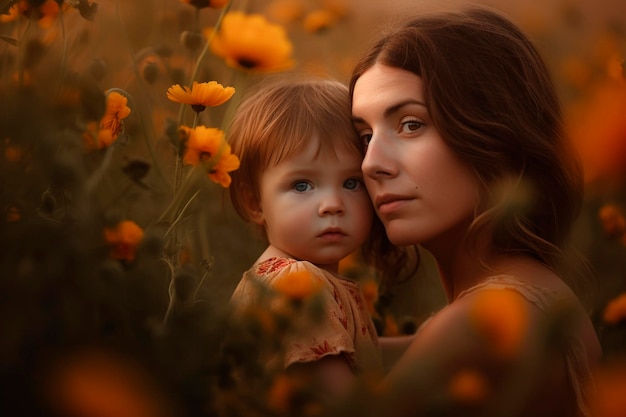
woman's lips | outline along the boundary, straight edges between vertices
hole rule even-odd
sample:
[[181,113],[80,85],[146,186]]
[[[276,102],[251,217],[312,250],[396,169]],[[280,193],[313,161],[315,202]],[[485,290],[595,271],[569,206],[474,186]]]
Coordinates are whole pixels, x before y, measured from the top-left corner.
[[400,209],[410,202],[413,199],[405,196],[391,195],[385,195],[379,198],[376,198],[375,203],[376,201],[377,212],[380,214],[389,214]]

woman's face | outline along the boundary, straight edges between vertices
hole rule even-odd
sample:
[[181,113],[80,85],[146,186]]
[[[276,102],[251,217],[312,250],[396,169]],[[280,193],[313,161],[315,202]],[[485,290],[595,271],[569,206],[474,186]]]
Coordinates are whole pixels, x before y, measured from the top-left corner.
[[362,165],[365,182],[378,214],[385,226],[389,239],[396,245],[420,244],[431,250],[447,250],[453,245],[461,243],[469,224],[473,220],[480,189],[478,180],[470,166],[462,162],[446,144],[431,121],[425,101],[422,78],[404,69],[375,64],[360,77],[354,87],[352,112],[355,126],[367,149]]

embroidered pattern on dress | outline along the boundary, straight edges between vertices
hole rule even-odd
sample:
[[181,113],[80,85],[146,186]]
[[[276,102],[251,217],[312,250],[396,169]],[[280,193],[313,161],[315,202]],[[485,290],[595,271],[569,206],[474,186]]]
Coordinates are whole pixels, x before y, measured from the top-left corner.
[[265,275],[274,272],[278,271],[289,265],[298,262],[294,259],[284,258],[272,257],[260,263],[256,268],[255,273],[258,275]]

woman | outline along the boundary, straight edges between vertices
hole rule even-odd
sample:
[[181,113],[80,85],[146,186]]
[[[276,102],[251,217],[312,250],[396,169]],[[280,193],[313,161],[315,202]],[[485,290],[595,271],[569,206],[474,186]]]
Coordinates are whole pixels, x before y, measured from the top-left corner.
[[378,241],[380,259],[398,255],[388,242],[398,246],[422,245],[435,257],[449,304],[425,323],[382,383],[384,397],[393,404],[386,415],[417,415],[435,410],[441,413],[473,412],[492,415],[567,416],[587,414],[590,369],[602,354],[594,329],[578,298],[566,282],[565,250],[568,234],[582,201],[582,172],[567,145],[559,102],[545,64],[529,40],[516,26],[496,12],[482,8],[470,8],[463,11],[418,17],[383,37],[370,48],[356,66],[350,83],[354,124],[367,150],[362,166],[366,185],[386,232]]

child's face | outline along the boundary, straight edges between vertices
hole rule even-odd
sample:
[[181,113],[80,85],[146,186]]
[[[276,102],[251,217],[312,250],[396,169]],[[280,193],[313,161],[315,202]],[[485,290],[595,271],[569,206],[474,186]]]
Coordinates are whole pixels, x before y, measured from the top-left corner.
[[318,141],[313,138],[308,146],[296,154],[263,172],[260,181],[260,212],[255,221],[264,226],[270,245],[297,259],[309,261],[325,269],[336,271],[338,262],[363,244],[369,233],[373,217],[373,208],[363,182],[360,166],[362,159],[358,153],[344,148],[338,149],[335,155],[321,153],[317,155]]

